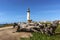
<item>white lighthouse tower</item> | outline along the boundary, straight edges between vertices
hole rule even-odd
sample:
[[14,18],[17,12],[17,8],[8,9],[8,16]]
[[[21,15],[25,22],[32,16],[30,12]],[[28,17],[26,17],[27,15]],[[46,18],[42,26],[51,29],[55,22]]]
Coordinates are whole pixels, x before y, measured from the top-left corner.
[[30,8],[28,8],[27,13],[27,19],[28,23],[31,23],[32,20],[30,18]]

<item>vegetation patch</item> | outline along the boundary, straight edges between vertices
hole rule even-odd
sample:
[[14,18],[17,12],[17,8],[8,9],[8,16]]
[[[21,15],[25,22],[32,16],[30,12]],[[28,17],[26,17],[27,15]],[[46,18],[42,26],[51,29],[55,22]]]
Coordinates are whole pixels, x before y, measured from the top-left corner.
[[9,26],[13,26],[13,24],[0,24],[0,28]]

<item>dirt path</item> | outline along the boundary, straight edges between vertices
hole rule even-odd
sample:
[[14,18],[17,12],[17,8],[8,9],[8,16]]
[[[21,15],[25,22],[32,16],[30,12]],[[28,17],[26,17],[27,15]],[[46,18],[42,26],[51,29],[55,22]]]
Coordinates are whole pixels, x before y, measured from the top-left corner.
[[29,37],[33,35],[31,33],[23,32],[15,32],[14,34],[15,29],[14,29],[11,27],[3,27],[5,28],[0,28],[0,40],[20,40],[21,36],[22,37],[30,38]]

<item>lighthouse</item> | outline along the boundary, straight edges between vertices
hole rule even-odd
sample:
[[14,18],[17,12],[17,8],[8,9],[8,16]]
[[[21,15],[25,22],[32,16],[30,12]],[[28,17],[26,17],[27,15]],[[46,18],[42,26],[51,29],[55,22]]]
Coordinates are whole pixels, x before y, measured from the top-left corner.
[[28,8],[27,11],[27,19],[28,23],[31,23],[32,20],[30,18],[30,8]]

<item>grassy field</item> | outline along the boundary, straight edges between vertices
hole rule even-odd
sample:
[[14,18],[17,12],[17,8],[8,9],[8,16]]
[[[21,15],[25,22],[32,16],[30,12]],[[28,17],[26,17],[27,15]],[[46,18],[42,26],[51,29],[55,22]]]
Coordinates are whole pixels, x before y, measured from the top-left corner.
[[13,26],[13,24],[0,24],[0,28],[5,27]]
[[[60,34],[57,34],[52,36],[48,36],[44,34],[38,33],[34,33],[33,31],[32,35],[33,33],[33,37],[26,39],[28,38],[21,38],[21,40],[60,40]],[[56,30],[56,32],[60,32],[60,24]]]

